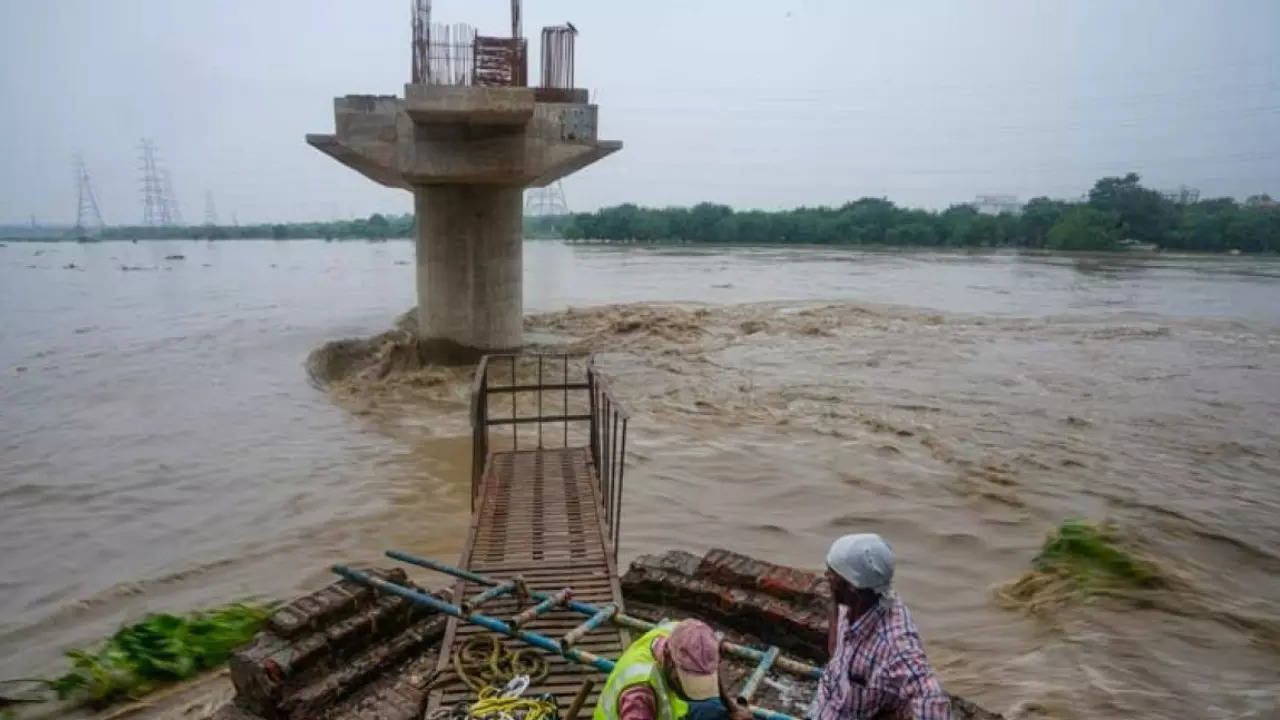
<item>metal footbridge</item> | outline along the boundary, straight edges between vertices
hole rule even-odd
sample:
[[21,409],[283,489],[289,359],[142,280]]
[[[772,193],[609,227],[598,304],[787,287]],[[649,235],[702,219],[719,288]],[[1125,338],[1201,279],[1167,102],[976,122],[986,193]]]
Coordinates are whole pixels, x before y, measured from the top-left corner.
[[[476,637],[497,636],[508,653],[531,646],[545,653],[549,672],[531,685],[525,695],[553,694],[563,718],[592,710],[614,661],[635,637],[653,627],[653,623],[626,615],[617,568],[628,417],[589,358],[536,355],[490,355],[481,361],[472,386],[473,464],[471,487],[472,519],[457,567],[398,551],[388,551],[387,557],[450,575],[456,582],[447,598],[396,584],[345,566],[333,567],[339,575],[450,616],[438,658],[439,681],[429,696],[426,717],[475,699],[475,690],[451,666],[456,654]],[[758,664],[737,695],[749,704],[765,674],[774,668],[807,677],[817,677],[819,668],[778,655],[778,648],[752,648],[725,642],[721,651]],[[752,706],[755,716],[764,720],[794,720],[789,716]]]

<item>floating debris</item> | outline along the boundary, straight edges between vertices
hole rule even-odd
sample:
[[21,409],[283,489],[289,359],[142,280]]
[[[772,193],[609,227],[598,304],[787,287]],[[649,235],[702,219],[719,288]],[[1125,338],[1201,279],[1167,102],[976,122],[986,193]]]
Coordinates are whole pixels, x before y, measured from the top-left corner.
[[1033,561],[1033,569],[1012,582],[997,589],[997,597],[1005,605],[1022,607],[1032,612],[1041,612],[1073,601],[1102,596],[1137,599],[1133,594],[1170,587],[1172,579],[1152,561],[1138,556],[1121,546],[1114,525],[1096,524],[1077,519],[1067,519],[1059,528],[1048,535],[1040,552]]
[[271,611],[269,606],[235,603],[182,615],[162,613],[149,614],[140,621],[120,629],[95,651],[73,649],[66,652],[72,668],[61,676],[49,679],[34,679],[33,683],[53,692],[58,699],[84,703],[94,707],[102,707],[122,698],[141,696],[163,685],[190,678],[203,671],[222,665],[236,649],[248,643],[265,623]]
[[169,260],[173,261],[180,260],[184,260],[186,255],[180,254],[173,254],[165,256],[165,260]]

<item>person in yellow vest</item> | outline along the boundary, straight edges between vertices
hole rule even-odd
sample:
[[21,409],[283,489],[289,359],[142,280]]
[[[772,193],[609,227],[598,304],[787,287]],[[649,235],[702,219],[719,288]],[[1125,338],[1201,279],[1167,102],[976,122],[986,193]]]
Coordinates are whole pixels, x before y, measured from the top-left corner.
[[592,720],[693,720],[697,718],[743,720],[751,716],[748,710],[722,697],[718,674],[719,643],[710,627],[701,621],[692,619],[679,622],[664,622],[634,641],[618,659],[600,695]]

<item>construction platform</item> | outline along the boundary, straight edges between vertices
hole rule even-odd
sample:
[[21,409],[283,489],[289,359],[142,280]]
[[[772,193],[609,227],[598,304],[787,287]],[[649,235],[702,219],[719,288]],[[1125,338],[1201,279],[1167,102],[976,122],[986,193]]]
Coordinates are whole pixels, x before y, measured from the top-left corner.
[[[492,577],[522,577],[531,591],[553,593],[571,586],[574,600],[602,607],[611,603],[625,613],[617,564],[617,550],[627,416],[589,359],[564,356],[489,355],[479,364],[472,390],[473,460],[472,487],[473,515],[458,567]],[[596,681],[585,706],[591,708],[604,684],[603,672],[550,654],[551,672],[545,680],[531,686],[527,694],[552,693],[564,713],[586,678]],[[586,633],[574,647],[605,657],[616,658],[631,643],[626,629],[606,623]],[[521,628],[557,638],[582,623],[582,615],[564,607],[539,616]],[[446,672],[454,652],[473,636],[490,634],[483,627],[450,617],[437,667]],[[464,702],[475,694],[455,673],[431,694],[427,712]],[[485,604],[483,612],[496,617],[511,617],[521,610],[517,596],[508,593]],[[470,598],[488,587],[458,580],[452,597]],[[521,642],[507,637],[503,643],[510,651],[520,648]]]
[[[749,703],[757,720],[797,720],[815,691],[826,649],[829,590],[821,574],[768,563],[724,550],[711,550],[703,558],[679,551],[639,558],[621,579],[617,565],[628,417],[588,357],[502,355],[486,357],[479,365],[472,388],[473,464],[471,484],[472,519],[457,566],[389,549],[387,558],[448,576],[453,587],[419,585],[400,567],[380,569],[333,566],[341,580],[278,608],[251,645],[234,654],[229,667],[236,698],[218,711],[217,720],[413,720],[466,717],[477,692],[466,684],[465,647],[473,639],[491,649],[496,640],[511,656],[529,650],[546,659],[549,673],[528,685],[523,697],[553,696],[561,717],[571,720],[591,714],[608,671],[633,638],[664,618],[700,617],[722,632],[722,677],[731,696]],[[951,709],[956,718],[994,720],[1000,717],[953,696]],[[574,699],[589,689],[574,715]]]

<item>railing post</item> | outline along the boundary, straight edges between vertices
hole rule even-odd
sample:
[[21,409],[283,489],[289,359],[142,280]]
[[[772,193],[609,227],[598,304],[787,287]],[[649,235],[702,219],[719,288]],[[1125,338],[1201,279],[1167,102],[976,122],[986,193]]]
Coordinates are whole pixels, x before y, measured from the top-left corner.
[[603,407],[602,418],[604,425],[602,432],[602,455],[601,466],[597,468],[599,475],[600,491],[602,500],[605,506],[606,522],[611,533],[612,527],[611,507],[609,507],[607,490],[612,454],[612,438],[609,432],[609,422],[611,415],[611,397],[607,392],[602,394]]
[[[518,424],[513,421],[517,418],[517,392],[511,391],[512,403],[512,407],[511,416],[512,420],[513,448],[513,452],[518,451]],[[510,355],[511,377],[511,386],[519,386],[517,375],[516,364],[516,355]]]
[[597,435],[597,403],[594,368],[589,360],[587,368],[587,378],[589,401],[589,443],[592,460],[598,471],[600,465],[599,458]]
[[610,521],[610,531],[612,534],[616,521],[617,506],[615,502],[616,480],[616,469],[618,441],[618,434],[619,412],[612,405],[609,419],[610,429],[609,486],[610,509],[609,513]]
[[543,356],[539,353],[538,359],[537,402],[537,414],[538,418],[537,425],[537,449],[541,450],[543,447],[543,424],[542,420],[543,414],[543,393],[542,389],[543,383]]
[[488,442],[487,399],[488,395],[487,376],[489,355],[481,358],[476,370],[476,375],[472,385],[471,398],[471,419],[473,427],[472,470],[470,503],[473,512],[475,508],[475,501],[487,458]]
[[623,496],[623,482],[625,470],[625,462],[628,418],[624,417],[622,421],[622,430],[620,460],[618,470],[616,507],[613,528],[613,547],[615,565],[619,551],[621,519],[621,511]]
[[[562,414],[567,417],[569,415],[568,400],[568,388],[569,374],[568,369],[569,357],[567,353],[562,356],[564,369],[563,388],[563,409]],[[566,419],[563,424],[563,447],[568,449],[568,427],[569,421]]]

